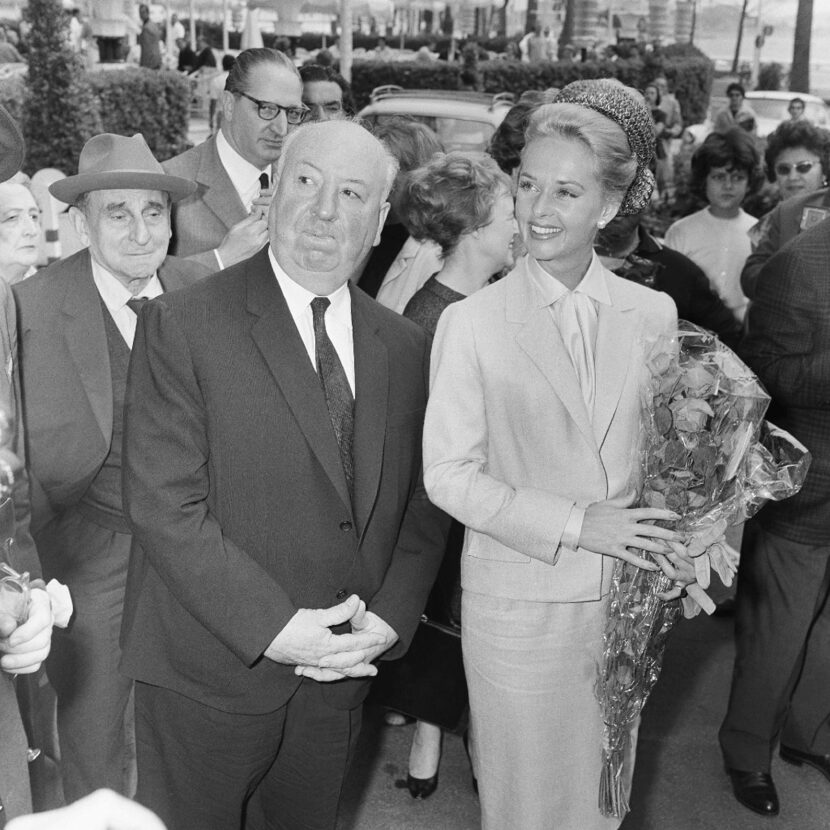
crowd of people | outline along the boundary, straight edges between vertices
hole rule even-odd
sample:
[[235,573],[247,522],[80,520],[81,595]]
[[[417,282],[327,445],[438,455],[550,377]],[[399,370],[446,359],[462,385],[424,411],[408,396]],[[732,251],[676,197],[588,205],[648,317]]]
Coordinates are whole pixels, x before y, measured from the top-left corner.
[[[17,520],[6,564],[31,576],[29,607],[0,624],[0,802],[13,830],[78,827],[333,829],[367,694],[389,709],[389,724],[417,720],[404,787],[417,799],[437,789],[443,730],[456,729],[468,710],[467,745],[485,830],[617,827],[597,806],[603,723],[594,687],[615,560],[664,573],[672,583],[663,601],[684,597],[697,575],[672,511],[636,505],[642,353],[649,337],[675,332],[679,317],[713,330],[757,371],[773,397],[776,421],[810,449],[814,463],[799,495],[761,511],[741,561],[735,610],[737,654],[729,709],[718,737],[736,799],[763,816],[780,810],[769,762],[777,744],[784,760],[830,773],[830,607],[830,420],[830,301],[824,275],[830,256],[827,135],[800,118],[780,128],[767,145],[767,176],[781,186],[783,201],[758,223],[741,206],[763,177],[757,145],[740,125],[710,134],[692,158],[692,186],[706,204],[658,239],[641,225],[661,173],[659,149],[682,129],[678,105],[659,78],[645,95],[605,79],[523,96],[481,153],[446,151],[428,126],[401,117],[366,127],[354,119],[349,86],[331,67],[296,65],[280,51],[244,50],[227,69],[216,130],[204,143],[160,164],[141,136],[97,135],[81,151],[77,173],[52,183],[84,247],[36,271],[37,208],[19,176],[23,144],[13,120],[1,112],[0,218],[0,332],[3,351],[4,458],[21,460],[6,502]],[[56,696],[61,782],[69,808],[33,817],[16,685],[44,666]]]

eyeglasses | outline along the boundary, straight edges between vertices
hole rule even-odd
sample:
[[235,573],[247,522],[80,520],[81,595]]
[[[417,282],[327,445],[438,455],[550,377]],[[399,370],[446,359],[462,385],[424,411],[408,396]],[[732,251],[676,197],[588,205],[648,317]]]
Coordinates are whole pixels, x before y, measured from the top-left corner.
[[309,112],[308,108],[303,105],[287,107],[273,102],[259,100],[243,92],[240,91],[235,93],[247,99],[256,104],[258,117],[266,121],[271,121],[278,117],[281,112],[285,113],[288,124],[296,125],[302,123]]
[[747,182],[749,177],[747,173],[740,171],[735,171],[731,172],[724,172],[710,173],[708,179],[717,184],[724,184],[728,181],[734,185]]
[[816,164],[815,162],[806,161],[802,161],[794,164],[781,162],[775,165],[775,173],[779,176],[784,177],[789,175],[794,167],[797,173],[801,175],[805,175],[811,171]]

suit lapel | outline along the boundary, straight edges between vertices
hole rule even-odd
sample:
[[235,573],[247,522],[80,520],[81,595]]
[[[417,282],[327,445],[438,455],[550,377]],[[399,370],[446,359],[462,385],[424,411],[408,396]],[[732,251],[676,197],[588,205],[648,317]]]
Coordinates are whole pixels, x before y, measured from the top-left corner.
[[596,349],[596,396],[593,421],[593,430],[597,445],[601,447],[618,406],[622,391],[631,368],[631,356],[634,334],[626,311],[617,305],[610,306],[600,303],[599,307]]
[[520,323],[521,327],[516,338],[517,343],[544,376],[589,444],[593,446],[595,441],[584,400],[577,376],[558,329],[552,320],[549,308],[542,305],[533,283],[533,279],[526,269],[526,259],[522,259],[511,279],[515,279],[517,290],[508,294],[507,319]]
[[205,143],[205,151],[201,158],[196,178],[198,182],[206,188],[202,198],[204,205],[210,209],[228,229],[245,217],[246,211],[220,159],[216,146],[216,141],[213,137]]
[[323,391],[271,267],[267,247],[247,262],[246,273],[248,310],[258,318],[252,325],[251,335],[312,450],[346,506],[351,510],[351,500],[340,457],[337,443],[329,416]]
[[370,300],[358,289],[350,285],[351,294],[356,380],[355,432],[353,450],[355,466],[354,499],[354,511],[361,534],[365,528],[378,492],[384,450],[388,403],[389,379],[388,352],[385,344],[378,334],[378,327],[371,313]]
[[77,261],[65,278],[67,282],[62,310],[66,343],[76,367],[80,380],[105,440],[109,443],[112,435],[112,382],[109,355],[102,315],[101,299],[93,281],[89,252],[85,249],[76,255]]

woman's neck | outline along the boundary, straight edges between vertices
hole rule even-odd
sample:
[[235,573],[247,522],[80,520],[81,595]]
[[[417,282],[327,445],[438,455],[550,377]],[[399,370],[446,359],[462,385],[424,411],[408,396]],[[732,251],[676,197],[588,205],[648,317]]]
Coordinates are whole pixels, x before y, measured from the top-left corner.
[[492,263],[487,261],[482,257],[466,254],[462,249],[456,249],[445,260],[442,268],[435,278],[443,285],[463,295],[468,296],[483,287],[489,280],[495,271],[492,268]]
[[708,209],[711,215],[716,218],[723,219],[731,219],[736,218],[739,214],[741,209],[740,206],[735,208],[726,210],[727,209],[718,208],[710,205]]

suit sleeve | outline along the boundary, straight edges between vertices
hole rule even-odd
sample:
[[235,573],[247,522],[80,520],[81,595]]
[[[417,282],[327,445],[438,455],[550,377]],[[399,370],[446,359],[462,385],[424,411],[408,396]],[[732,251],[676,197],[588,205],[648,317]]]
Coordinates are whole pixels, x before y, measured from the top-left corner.
[[424,460],[426,489],[432,501],[466,526],[489,536],[511,549],[550,564],[556,563],[559,546],[575,501],[538,488],[515,486],[492,475],[488,470],[488,429],[485,398],[485,379],[477,351],[472,323],[461,307],[453,305],[444,311],[439,321],[432,352],[431,388],[424,430]]
[[141,311],[132,354],[126,400],[123,482],[125,514],[145,557],[177,602],[248,666],[256,661],[296,611],[284,590],[254,559],[227,537],[207,503],[211,487],[206,410],[187,342],[177,318],[163,301],[154,301]]
[[[382,659],[394,659],[401,656],[411,641],[444,556],[451,518],[431,502],[424,487],[423,475],[420,471],[405,512],[391,562],[381,587],[370,604],[370,609],[390,625],[399,636],[399,642],[384,655]],[[422,381],[426,395],[429,373],[429,341],[425,337]]]
[[765,264],[779,249],[781,245],[781,214],[780,207],[775,207],[763,222],[761,235],[757,245],[747,258],[740,276],[740,282],[743,293],[750,300],[755,300],[759,275]]
[[827,329],[827,292],[819,290],[819,279],[825,279],[826,262],[810,261],[801,246],[790,246],[770,259],[759,274],[756,297],[750,307],[742,354],[749,365],[758,375],[776,401],[786,406],[830,409],[830,350],[821,333]]

